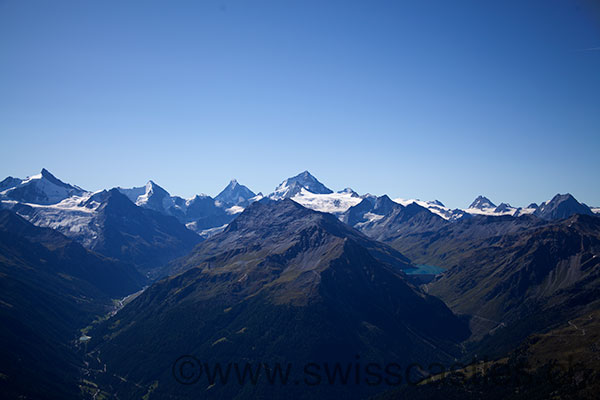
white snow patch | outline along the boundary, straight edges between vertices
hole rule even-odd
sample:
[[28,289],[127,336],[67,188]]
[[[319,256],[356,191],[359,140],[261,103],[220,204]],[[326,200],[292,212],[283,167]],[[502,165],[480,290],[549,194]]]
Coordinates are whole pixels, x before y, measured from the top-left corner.
[[495,208],[486,208],[482,209],[474,208],[468,208],[463,210],[469,214],[476,215],[499,216],[508,215],[512,216],[516,215],[519,210],[520,209],[512,208],[503,212],[497,212],[496,213]]
[[200,235],[202,237],[206,239],[214,235],[223,231],[228,225],[229,224],[225,224],[221,226],[212,228],[204,229],[198,229],[197,224],[198,223],[194,221],[186,224],[186,227]]
[[[57,204],[51,205],[42,205],[27,203],[21,203],[31,207],[35,210],[30,214],[22,213],[18,214],[35,225],[41,227],[53,228],[66,236],[79,242],[88,248],[98,235],[98,229],[93,222],[95,211],[84,207],[75,206],[86,196],[75,196]],[[3,201],[3,203],[10,206],[7,201]]]
[[259,193],[255,196],[249,199],[248,202],[251,203],[262,200],[262,199],[266,197]]
[[518,211],[517,215],[527,215],[532,214],[537,210],[534,208],[520,208],[522,209],[518,209]]
[[417,199],[407,199],[397,198],[392,200],[393,201],[406,207],[410,204],[414,203],[429,210],[431,212],[447,220],[453,219],[458,216],[455,210],[436,204],[434,201],[424,201]]
[[369,212],[364,215],[367,220],[368,220],[367,222],[369,223],[377,221],[385,217],[384,216],[384,215],[377,214],[370,212]]
[[21,184],[27,183],[34,180],[41,180],[43,176],[42,176],[41,172],[40,174],[37,174],[30,177],[25,178]]
[[231,215],[238,214],[244,211],[244,207],[238,206],[233,206],[231,207],[226,209],[226,212]]
[[309,191],[304,188],[302,188],[300,193],[293,197],[291,199],[306,207],[318,211],[336,214],[340,214],[346,211],[351,207],[358,204],[363,200],[359,197],[356,197],[351,194],[346,192],[342,193],[320,194],[316,194]]

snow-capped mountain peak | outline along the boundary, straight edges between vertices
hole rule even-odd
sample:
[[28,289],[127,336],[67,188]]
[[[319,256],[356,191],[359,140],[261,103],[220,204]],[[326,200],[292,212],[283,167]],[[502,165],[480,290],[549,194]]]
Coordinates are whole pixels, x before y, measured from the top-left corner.
[[168,192],[153,181],[149,180],[145,186],[145,194],[144,194],[146,197],[159,196],[159,197],[170,196]]
[[174,202],[169,193],[164,189],[155,183],[151,179],[145,186],[145,193],[137,198],[136,204],[143,207],[153,209],[156,211],[164,212],[174,205]]
[[309,171],[306,170],[301,173],[293,177],[287,179],[282,182],[269,197],[276,200],[287,198],[291,198],[301,193],[302,189],[314,194],[330,194],[334,192],[317,180]]
[[167,191],[150,179],[145,186],[129,188],[116,188],[119,192],[127,197],[135,204],[142,207],[165,213],[172,207],[175,206],[175,200]]
[[233,206],[246,206],[249,200],[257,195],[247,187],[238,183],[237,179],[232,179],[230,182],[215,198],[216,201],[226,205]]
[[25,203],[44,204],[55,204],[69,197],[82,195],[86,191],[79,187],[65,183],[54,176],[47,169],[43,168],[39,174],[23,179],[8,177],[0,183],[0,187],[2,187],[1,197],[3,198]]
[[469,207],[469,209],[477,209],[482,210],[491,209],[489,208],[495,209],[496,205],[487,198],[484,196],[480,195],[473,201]]
[[77,189],[82,190],[82,189],[76,186],[68,184],[62,181],[57,178],[45,168],[42,168],[42,169],[39,175],[35,175],[40,179],[44,179],[53,184],[57,186],[63,187],[67,189]]
[[586,205],[578,202],[570,193],[565,194],[557,194],[549,201],[543,203],[535,210],[534,214],[542,218],[552,220],[566,218],[571,215],[576,214],[581,214],[594,215],[593,211]]
[[275,200],[280,200],[290,198],[296,202],[306,207],[317,211],[328,212],[338,216],[353,206],[361,202],[362,198],[350,188],[345,189],[335,193],[320,182],[308,171],[303,172],[282,182],[268,198]]

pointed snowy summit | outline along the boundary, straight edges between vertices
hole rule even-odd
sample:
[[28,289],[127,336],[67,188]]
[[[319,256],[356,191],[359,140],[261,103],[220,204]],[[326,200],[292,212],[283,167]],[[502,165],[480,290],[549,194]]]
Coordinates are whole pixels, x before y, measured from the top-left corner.
[[129,188],[116,188],[119,192],[129,198],[132,202],[138,206],[160,212],[169,214],[169,210],[175,205],[174,198],[164,189],[153,181],[149,180],[144,186]]
[[232,179],[228,185],[215,197],[215,200],[226,205],[233,206],[244,206],[248,204],[248,201],[257,195],[247,187],[238,183],[237,179]]
[[300,194],[303,189],[314,194],[330,194],[334,192],[325,186],[306,170],[303,172],[293,177],[287,179],[282,182],[269,197],[276,199],[281,199],[294,197],[295,195]]
[[74,196],[80,196],[86,192],[78,186],[68,184],[60,180],[50,173],[47,169],[43,168],[39,174],[23,179],[8,177],[0,183],[2,190],[2,197],[20,202],[43,205],[56,204],[67,198]]
[[163,212],[167,211],[171,207],[173,206],[173,200],[168,192],[164,189],[151,180],[145,185],[145,193],[137,199],[136,204],[156,211]]
[[484,196],[480,195],[473,201],[469,207],[469,209],[477,209],[482,210],[492,208],[496,209],[496,205],[487,198]]
[[151,180],[150,180],[143,186],[129,188],[125,188],[117,187],[116,189],[120,192],[125,195],[133,202],[138,205],[142,205],[147,203],[151,198],[156,196],[160,197],[169,196],[168,192]]

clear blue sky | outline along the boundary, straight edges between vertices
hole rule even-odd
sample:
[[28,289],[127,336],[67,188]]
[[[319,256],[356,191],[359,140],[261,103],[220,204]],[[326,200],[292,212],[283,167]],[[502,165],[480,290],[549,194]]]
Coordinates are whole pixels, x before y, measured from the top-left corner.
[[255,191],[270,192],[282,179],[308,169],[327,186],[337,190],[349,185],[357,191],[401,197],[438,198],[451,207],[465,207],[478,194],[520,206],[545,200],[558,192],[569,192],[590,205],[600,206],[600,7],[596,0],[482,1],[306,1],[38,1],[0,0],[0,175],[27,176],[45,167],[62,179],[93,191],[105,187],[141,185],[151,178],[173,194],[188,196],[201,192],[214,195],[234,177]]

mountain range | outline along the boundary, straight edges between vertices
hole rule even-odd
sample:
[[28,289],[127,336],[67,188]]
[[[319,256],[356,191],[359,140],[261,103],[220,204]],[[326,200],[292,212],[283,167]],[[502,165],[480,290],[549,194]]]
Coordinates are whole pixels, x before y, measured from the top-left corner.
[[[479,196],[466,209],[450,209],[439,201],[392,199],[386,195],[359,194],[350,188],[334,192],[306,171],[285,180],[269,195],[258,194],[233,179],[215,198],[202,193],[189,199],[172,195],[152,181],[135,188],[114,188],[92,192],[62,181],[44,169],[37,175],[25,179],[9,177],[0,182],[0,335],[4,345],[0,351],[0,390],[10,398],[140,399],[237,398],[366,398],[374,394],[389,398],[482,398],[519,398],[518,394],[553,396],[544,386],[524,386],[514,382],[499,391],[483,390],[470,381],[454,391],[433,385],[436,380],[455,382],[449,376],[435,376],[426,365],[465,364],[484,354],[496,365],[527,363],[527,375],[542,379],[548,369],[570,357],[569,348],[592,349],[597,329],[595,316],[600,315],[600,215],[568,194],[558,194],[548,201],[520,208]],[[205,379],[198,385],[183,385],[173,378],[173,363],[182,355],[191,355],[211,365],[278,363],[327,366],[350,365],[417,365],[403,379],[423,379],[419,388],[395,390],[389,385],[305,385],[302,369],[291,372],[292,385],[215,385]],[[576,398],[591,393],[591,386],[561,375]],[[591,376],[600,376],[592,355],[585,353],[576,356]],[[558,359],[547,356],[553,346],[560,350]]]
[[[40,174],[24,179],[9,177],[0,182],[0,199],[2,207],[14,209],[34,224],[53,228],[89,246],[96,234],[90,221],[103,196],[102,192],[88,192],[77,186],[64,183],[44,168]],[[265,197],[261,193],[257,194],[234,179],[214,198],[204,194],[200,194],[188,199],[172,195],[151,180],[144,186],[129,188],[115,188],[137,206],[174,217],[188,228],[205,238],[220,231],[251,203]],[[503,216],[508,215],[516,217],[531,214],[547,220],[560,219],[575,214],[592,215],[596,212],[600,212],[600,208],[593,209],[579,202],[570,194],[558,195],[538,206],[533,203],[523,208],[516,208],[504,203],[497,206],[484,196],[478,196],[467,209],[449,209],[438,200],[430,201],[395,199],[391,201],[404,206],[416,204],[450,222],[477,215]],[[336,192],[329,189],[308,172],[308,170],[285,180],[267,197],[273,200],[289,198],[313,210],[331,213],[341,218],[343,214],[366,199],[371,202],[378,197],[370,194],[360,195],[349,188]],[[34,208],[26,212],[22,211],[25,205]],[[383,214],[375,213],[373,218]]]

